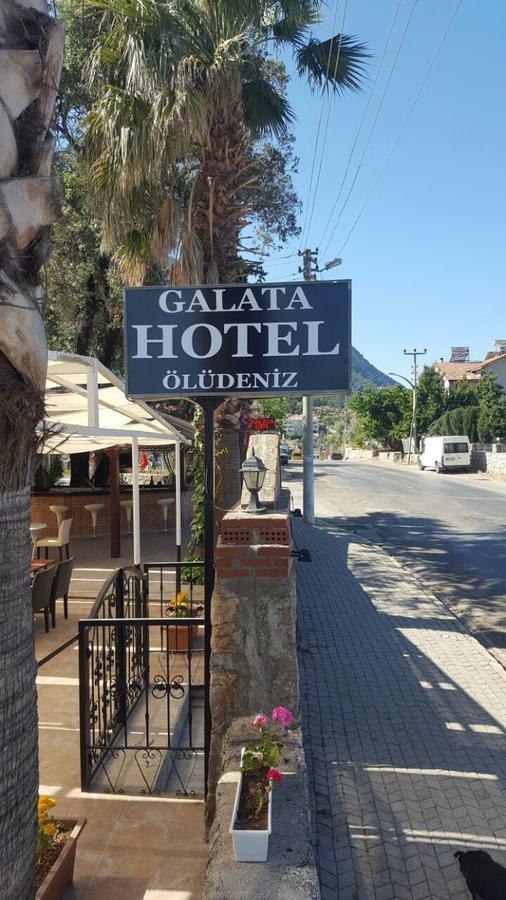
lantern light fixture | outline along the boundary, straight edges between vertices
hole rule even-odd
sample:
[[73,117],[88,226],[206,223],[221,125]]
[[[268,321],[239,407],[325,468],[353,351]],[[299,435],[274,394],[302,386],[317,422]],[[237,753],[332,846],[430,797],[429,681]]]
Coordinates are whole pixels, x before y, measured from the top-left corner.
[[250,493],[250,499],[249,504],[244,511],[247,513],[261,513],[265,511],[265,507],[260,506],[259,502],[258,495],[263,486],[266,473],[268,470],[261,459],[254,454],[254,447],[252,447],[252,452],[250,457],[245,460],[239,471],[240,471],[243,477],[245,486]]

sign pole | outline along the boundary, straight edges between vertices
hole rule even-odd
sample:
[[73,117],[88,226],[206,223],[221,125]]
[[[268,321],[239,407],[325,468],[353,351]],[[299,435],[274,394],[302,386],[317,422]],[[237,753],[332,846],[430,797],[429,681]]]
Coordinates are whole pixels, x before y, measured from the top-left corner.
[[197,397],[197,401],[203,409],[204,419],[204,556],[205,563],[204,572],[204,609],[205,635],[204,658],[204,686],[205,693],[204,726],[205,737],[204,770],[205,794],[207,795],[209,768],[209,756],[211,737],[210,680],[211,638],[211,606],[215,575],[215,458],[214,433],[214,412],[224,398],[210,397]]
[[[305,523],[314,525],[314,457],[313,434],[313,396],[303,395],[303,516]],[[311,282],[317,278],[313,273],[312,265],[314,261],[317,266],[318,247],[314,255],[310,249],[303,250],[303,277],[305,282]]]

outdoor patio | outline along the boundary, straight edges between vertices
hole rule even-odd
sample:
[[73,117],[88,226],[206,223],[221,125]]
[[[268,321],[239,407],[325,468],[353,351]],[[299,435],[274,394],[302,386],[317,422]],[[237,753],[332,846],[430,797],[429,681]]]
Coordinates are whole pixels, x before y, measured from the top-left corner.
[[[85,598],[94,599],[104,582],[117,568],[133,565],[133,536],[122,532],[121,537],[121,557],[111,558],[110,535],[101,535],[95,539],[89,536],[70,537],[70,554],[75,558],[75,562],[70,587],[70,598],[80,599]],[[142,561],[146,563],[176,559],[175,534],[173,530],[168,533],[160,531],[146,531],[142,533],[141,543]],[[187,546],[189,535],[183,530],[182,547]]]
[[[174,795],[142,796],[142,784],[137,784],[137,795],[98,793],[99,788],[108,789],[108,785],[98,780],[95,793],[81,793],[79,717],[78,645],[76,641],[39,669],[37,680],[39,721],[40,791],[56,798],[55,816],[87,817],[87,825],[79,840],[74,885],[65,896],[82,900],[196,900],[200,897],[207,857],[207,849],[204,838],[204,803],[195,778],[190,788],[196,792],[190,797],[175,797],[176,786],[167,784],[162,790],[172,790]],[[57,625],[46,635],[43,617],[37,614],[34,623],[36,657],[40,660],[77,633],[79,620],[87,618],[101,584],[117,567],[131,563],[128,543],[131,539],[124,537],[122,558],[110,560],[107,540],[82,538],[73,540],[70,549],[76,560],[69,602],[69,618],[64,620],[61,600],[57,605]],[[148,533],[143,536],[143,561],[151,561],[173,558],[174,538],[169,534]],[[184,655],[170,654],[171,679],[183,665]],[[160,604],[154,602],[152,614],[159,615]],[[200,665],[196,651],[195,670]]]

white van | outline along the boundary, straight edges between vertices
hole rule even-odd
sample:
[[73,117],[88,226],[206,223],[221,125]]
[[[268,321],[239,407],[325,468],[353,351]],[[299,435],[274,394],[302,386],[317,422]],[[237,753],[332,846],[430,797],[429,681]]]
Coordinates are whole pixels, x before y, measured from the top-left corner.
[[457,468],[469,468],[471,464],[471,450],[469,437],[459,435],[452,435],[450,436],[424,436],[421,441],[419,455],[419,468],[422,470],[426,468],[434,468],[436,472]]

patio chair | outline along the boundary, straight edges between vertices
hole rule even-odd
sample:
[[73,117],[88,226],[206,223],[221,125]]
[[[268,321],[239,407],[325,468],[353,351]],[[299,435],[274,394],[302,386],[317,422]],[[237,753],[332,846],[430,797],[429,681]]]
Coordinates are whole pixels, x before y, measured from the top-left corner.
[[70,582],[75,558],[73,557],[60,562],[57,567],[52,588],[51,603],[52,628],[56,627],[56,601],[61,598],[63,599],[64,609],[64,617],[68,620],[68,595]]
[[69,545],[70,532],[72,523],[72,518],[63,520],[59,528],[57,537],[51,537],[39,539],[37,542],[37,558],[40,558],[40,549],[44,547],[45,553],[45,558],[48,559],[48,551],[50,547],[58,548],[60,561],[63,559],[63,549],[66,548],[66,554],[67,560],[70,556]]
[[39,612],[44,612],[45,630],[47,634],[49,631],[49,614],[51,606],[53,581],[55,577],[55,567],[51,566],[48,568],[39,570],[35,574],[33,578],[31,590],[32,604],[32,609],[34,613]]

